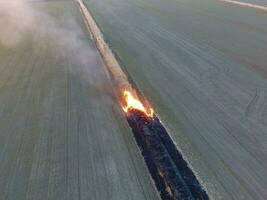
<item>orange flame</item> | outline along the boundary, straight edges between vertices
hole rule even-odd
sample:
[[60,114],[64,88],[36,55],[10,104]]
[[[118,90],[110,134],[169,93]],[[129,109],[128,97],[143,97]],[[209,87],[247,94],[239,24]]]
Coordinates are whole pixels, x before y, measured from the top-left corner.
[[149,112],[147,112],[147,110],[139,99],[134,97],[130,91],[125,90],[123,94],[123,97],[127,105],[124,107],[123,108],[124,112],[126,112],[126,113],[132,109],[134,109],[139,110],[143,112],[149,117],[153,117],[154,115],[154,111],[151,107],[149,110]]

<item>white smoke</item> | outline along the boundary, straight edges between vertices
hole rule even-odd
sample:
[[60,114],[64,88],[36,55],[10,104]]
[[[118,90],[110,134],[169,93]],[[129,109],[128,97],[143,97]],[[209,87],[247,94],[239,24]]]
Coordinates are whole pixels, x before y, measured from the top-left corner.
[[16,45],[21,42],[29,30],[31,32],[36,22],[34,17],[33,10],[27,5],[25,1],[21,0],[11,0],[13,1],[0,0],[0,43],[3,45],[8,46],[12,46]]
[[[40,0],[0,0],[0,48],[15,48],[23,43],[27,43],[31,42],[38,43],[44,43],[49,42],[49,43],[57,57],[60,57],[63,62],[68,62],[68,67],[71,63],[72,67],[67,69],[69,72],[78,74],[88,81],[86,77],[91,75],[97,71],[93,68],[99,60],[95,51],[91,49],[88,43],[88,38],[84,30],[82,30],[81,25],[77,21],[76,16],[68,10],[63,10],[68,7],[64,6],[65,2],[57,3],[55,10],[59,9],[56,17],[50,14],[45,6],[55,4],[53,3]],[[69,6],[71,9],[75,9],[79,12],[74,3],[70,2],[74,4]],[[96,84],[94,81],[92,84]]]

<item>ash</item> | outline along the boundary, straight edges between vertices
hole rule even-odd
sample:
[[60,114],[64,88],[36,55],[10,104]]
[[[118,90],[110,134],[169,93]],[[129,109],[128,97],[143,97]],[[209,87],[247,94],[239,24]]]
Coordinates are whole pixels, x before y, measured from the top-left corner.
[[192,199],[206,200],[209,199],[205,191],[201,186],[197,179],[178,150],[164,127],[156,116],[149,117],[141,111],[133,109],[126,114],[127,120],[133,131],[136,140],[141,151],[154,182],[161,195],[162,199],[166,200],[171,199],[179,200]]

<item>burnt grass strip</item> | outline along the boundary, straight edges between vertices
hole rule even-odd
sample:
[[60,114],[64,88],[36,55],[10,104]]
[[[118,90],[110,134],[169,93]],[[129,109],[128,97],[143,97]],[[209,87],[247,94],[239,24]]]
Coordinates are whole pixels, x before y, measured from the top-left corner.
[[207,200],[209,199],[206,192],[201,186],[197,179],[178,150],[164,127],[156,116],[152,117],[148,117],[141,111],[133,109],[126,114],[127,120],[134,134],[134,136],[141,151],[147,166],[158,190],[160,193],[162,199],[167,200],[185,200],[189,199],[196,200]]
[[[131,110],[126,116],[129,124],[133,131],[136,140],[140,148],[145,161],[157,188],[161,195],[162,199],[171,200],[179,200],[192,199],[205,200],[209,198],[206,193],[202,188],[193,173],[187,165],[182,156],[178,151],[165,129],[156,116],[152,117],[147,117],[144,113],[137,110]],[[117,74],[113,72],[114,67],[120,67],[129,78],[126,81],[127,83],[129,79],[133,86],[137,86],[133,82],[128,73],[125,73],[126,68],[121,68],[122,66],[115,64],[118,62],[114,56],[114,52],[110,49],[106,52],[107,49],[102,48],[103,46],[107,45],[99,29],[92,16],[83,3],[82,0],[77,0],[87,25],[95,41],[97,47],[111,75],[112,79],[116,82],[115,75]],[[109,66],[111,60],[116,66],[110,65]],[[137,90],[139,94],[141,92]],[[141,94],[140,97],[144,97]]]

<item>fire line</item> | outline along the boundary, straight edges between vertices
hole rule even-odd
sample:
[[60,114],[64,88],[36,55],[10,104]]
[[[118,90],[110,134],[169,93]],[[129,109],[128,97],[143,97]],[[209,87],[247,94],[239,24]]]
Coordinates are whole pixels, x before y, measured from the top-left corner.
[[201,186],[193,172],[189,167],[178,150],[164,127],[154,112],[153,108],[149,105],[142,102],[140,96],[128,81],[128,76],[124,73],[111,50],[104,40],[103,36],[92,16],[81,0],[76,0],[79,6],[84,19],[100,53],[111,75],[118,92],[118,96],[121,97],[120,101],[127,120],[129,125],[132,129],[135,139],[139,147],[148,169],[154,181],[155,185],[163,200],[183,200],[188,199],[205,200],[209,199],[206,192]]
[[149,117],[153,117],[154,113],[154,110],[151,108],[145,108],[145,107],[138,98],[133,96],[133,95],[130,91],[126,90],[123,92],[123,96],[125,103],[126,101],[126,105],[127,106],[123,107],[124,112],[126,112],[126,113],[134,109],[139,110],[143,112]]

